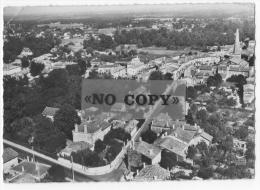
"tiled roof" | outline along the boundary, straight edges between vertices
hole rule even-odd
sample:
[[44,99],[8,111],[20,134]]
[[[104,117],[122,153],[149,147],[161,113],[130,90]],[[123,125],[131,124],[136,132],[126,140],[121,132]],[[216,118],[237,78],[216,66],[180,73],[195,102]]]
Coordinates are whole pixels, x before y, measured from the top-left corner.
[[55,115],[58,110],[59,112],[59,108],[47,107],[46,106],[42,113],[42,115],[47,116],[54,116]]
[[211,142],[213,138],[212,136],[205,132],[203,132],[199,135],[202,137],[207,140]]
[[138,152],[151,159],[155,158],[158,154],[160,154],[161,151],[160,148],[152,144],[147,143],[143,141],[135,143],[135,150]]
[[3,163],[5,163],[17,157],[18,157],[18,153],[14,150],[11,148],[5,148],[3,154]]
[[185,156],[184,153],[185,148],[188,146],[188,145],[171,137],[167,136],[169,137],[162,138],[164,139],[160,139],[155,143],[157,144],[162,148],[166,149],[176,154],[181,156]]
[[94,133],[98,131],[99,129],[104,130],[111,125],[109,122],[102,120],[95,120],[93,121],[86,121],[82,123],[78,126],[78,130],[81,132],[84,132],[84,126],[88,127],[87,128],[87,132],[90,133]]
[[230,61],[236,64],[240,65],[244,65],[245,66],[249,64],[248,62],[243,59],[242,59],[238,57],[234,57],[230,59]]
[[44,164],[33,162],[24,161],[22,162],[18,165],[12,168],[12,170],[19,172],[23,172],[23,168],[24,170],[24,172],[32,175],[33,176],[38,176],[38,175],[40,176],[46,173],[50,167],[50,166]]
[[212,66],[208,65],[202,65],[198,68],[201,70],[207,70],[211,71],[212,70]]
[[163,168],[156,164],[157,165],[148,165],[143,168],[135,178],[134,180],[137,181],[146,181],[161,180],[165,180],[170,176],[170,172],[167,170]]
[[191,131],[183,130],[182,128],[178,127],[170,134],[170,135],[186,143],[189,143],[194,137],[196,133],[196,131]]

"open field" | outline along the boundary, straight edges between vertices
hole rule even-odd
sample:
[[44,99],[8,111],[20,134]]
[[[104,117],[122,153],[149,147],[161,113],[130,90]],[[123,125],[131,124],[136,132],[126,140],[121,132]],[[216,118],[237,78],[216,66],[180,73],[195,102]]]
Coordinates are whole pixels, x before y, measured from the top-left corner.
[[141,48],[137,49],[137,51],[138,53],[143,52],[150,54],[164,56],[162,55],[169,56],[177,56],[182,54],[183,53],[187,53],[187,51],[183,50],[167,50],[166,48],[162,47],[147,47],[145,48]]

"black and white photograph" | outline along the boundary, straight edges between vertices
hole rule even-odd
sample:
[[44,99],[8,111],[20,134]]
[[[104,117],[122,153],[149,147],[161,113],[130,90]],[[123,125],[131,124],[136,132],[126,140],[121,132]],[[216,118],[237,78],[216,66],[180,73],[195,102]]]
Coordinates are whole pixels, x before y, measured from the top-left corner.
[[256,41],[255,3],[251,1],[240,3],[189,3],[155,4],[90,5],[62,4],[30,5],[21,3],[15,4],[4,4],[3,11],[2,48],[2,129],[2,171],[3,183],[67,183],[90,182],[159,182],[221,180],[255,180],[256,113],[255,79]]

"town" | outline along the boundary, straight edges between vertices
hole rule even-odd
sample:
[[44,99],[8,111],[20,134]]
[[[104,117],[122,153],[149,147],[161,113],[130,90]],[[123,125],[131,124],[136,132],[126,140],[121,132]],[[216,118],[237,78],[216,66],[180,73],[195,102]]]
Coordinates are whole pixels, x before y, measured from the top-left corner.
[[[12,7],[4,9],[3,84],[4,119],[3,134],[4,142],[3,158],[4,182],[9,183],[28,183],[98,181],[157,181],[219,179],[254,179],[255,171],[255,37],[254,7],[250,5],[228,4],[227,11],[232,6],[237,6],[236,13],[228,11],[209,16],[199,12],[171,16],[141,15],[109,16],[88,18],[49,18],[41,19],[37,17],[28,19],[25,14],[16,18],[12,17]],[[182,98],[165,94],[154,94],[141,85],[125,96],[124,103],[116,102],[116,94],[107,94],[88,96],[82,96],[83,80],[97,80],[112,81],[168,81],[169,86],[155,85],[164,92],[174,89],[177,82],[184,82],[186,86],[186,96]],[[160,105],[181,104],[185,109],[184,118],[173,118],[171,113],[160,111]],[[144,118],[137,118],[129,109],[134,109],[144,113]],[[95,104],[106,104],[111,106],[111,110],[101,110]],[[86,108],[82,107],[82,101],[91,105]],[[96,86],[102,90],[102,85],[96,82]]]

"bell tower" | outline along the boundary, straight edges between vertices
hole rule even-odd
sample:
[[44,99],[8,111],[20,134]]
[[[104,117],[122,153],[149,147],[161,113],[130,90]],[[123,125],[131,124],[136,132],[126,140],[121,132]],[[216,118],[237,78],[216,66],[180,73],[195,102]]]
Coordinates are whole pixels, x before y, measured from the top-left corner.
[[239,29],[237,29],[235,35],[235,41],[233,53],[236,55],[241,55],[241,50],[239,38]]

